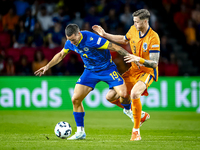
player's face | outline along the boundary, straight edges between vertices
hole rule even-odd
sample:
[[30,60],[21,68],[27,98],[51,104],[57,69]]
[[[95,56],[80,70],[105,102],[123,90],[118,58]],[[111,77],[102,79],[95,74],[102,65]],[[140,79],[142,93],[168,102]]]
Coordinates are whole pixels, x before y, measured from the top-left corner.
[[144,27],[145,23],[145,20],[141,20],[139,17],[135,17],[133,18],[134,24],[134,25],[138,31],[142,31]]
[[69,36],[66,36],[68,40],[70,40],[71,43],[75,45],[77,45],[79,42],[81,38],[81,33],[80,32],[76,34],[72,34],[72,35],[68,37]]

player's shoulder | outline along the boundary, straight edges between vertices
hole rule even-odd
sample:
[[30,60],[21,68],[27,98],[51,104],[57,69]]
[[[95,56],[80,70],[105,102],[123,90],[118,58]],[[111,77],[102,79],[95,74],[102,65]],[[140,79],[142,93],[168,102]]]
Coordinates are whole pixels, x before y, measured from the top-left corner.
[[71,44],[70,40],[66,40],[65,45],[67,44],[67,45]]
[[88,43],[94,42],[99,39],[100,36],[92,32],[88,31],[81,31],[81,32],[83,36],[83,40],[87,43],[90,42]]
[[87,37],[98,35],[94,33],[89,31],[84,30],[82,31],[81,32],[83,36],[83,38],[89,38]]
[[159,40],[159,36],[158,33],[151,28],[150,27],[151,31],[150,37],[154,38],[158,38]]
[[136,25],[132,25],[130,28],[131,31],[137,31],[137,30],[135,26]]
[[64,47],[67,48],[71,48],[72,46],[72,42],[71,44],[70,40],[66,40]]
[[136,28],[133,24],[129,29],[130,30],[126,33],[126,37],[125,38],[129,40],[132,38],[134,38],[138,36],[138,34],[139,30],[138,32]]

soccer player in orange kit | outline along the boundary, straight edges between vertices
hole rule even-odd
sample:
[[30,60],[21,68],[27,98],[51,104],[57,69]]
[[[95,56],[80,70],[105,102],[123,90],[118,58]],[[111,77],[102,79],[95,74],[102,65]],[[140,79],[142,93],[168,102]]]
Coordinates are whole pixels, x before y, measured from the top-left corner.
[[[132,135],[130,140],[133,141],[141,140],[140,131],[139,126],[140,128],[141,115],[142,105],[140,100],[140,96],[143,95],[148,96],[147,88],[151,85],[152,82],[158,80],[158,64],[160,53],[160,40],[158,34],[154,31],[152,29],[149,25],[149,21],[150,15],[149,11],[146,9],[141,9],[134,12],[133,17],[134,24],[129,30],[125,36],[119,35],[113,35],[105,32],[103,28],[99,26],[95,25],[91,28],[95,31],[101,36],[119,44],[128,44],[129,42],[132,52],[133,53],[124,57],[126,62],[132,64],[128,71],[127,71],[121,76],[124,78],[129,94],[130,92],[130,97],[132,101],[132,108],[134,120],[134,126],[132,130]],[[113,89],[106,98],[110,97],[109,101],[115,101],[118,97],[117,93]]]

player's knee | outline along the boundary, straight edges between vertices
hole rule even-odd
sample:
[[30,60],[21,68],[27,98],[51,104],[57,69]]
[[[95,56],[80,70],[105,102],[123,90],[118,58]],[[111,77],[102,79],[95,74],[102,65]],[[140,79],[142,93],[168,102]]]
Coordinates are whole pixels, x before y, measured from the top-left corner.
[[111,102],[112,101],[113,101],[119,98],[118,94],[113,90],[110,90],[106,95],[106,99]]
[[113,96],[109,94],[108,95],[107,93],[106,98],[108,101],[112,101],[113,100]]
[[138,92],[134,92],[132,93],[131,94],[131,99],[136,99],[140,97],[140,93]]
[[122,90],[118,92],[118,95],[124,99],[130,98],[129,97],[129,96],[127,92]]
[[79,99],[74,96],[72,98],[72,103],[74,106],[82,104],[81,103],[81,101]]

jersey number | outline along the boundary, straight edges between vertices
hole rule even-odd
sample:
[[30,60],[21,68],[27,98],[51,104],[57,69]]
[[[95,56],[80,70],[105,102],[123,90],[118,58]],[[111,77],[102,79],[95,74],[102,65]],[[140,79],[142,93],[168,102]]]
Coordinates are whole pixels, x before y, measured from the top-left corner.
[[134,54],[136,54],[136,46],[133,47],[134,51]]
[[87,54],[83,54],[83,57],[88,58]]
[[118,78],[119,77],[117,72],[116,71],[112,71],[114,72],[110,73],[110,75],[113,79],[114,80]]

